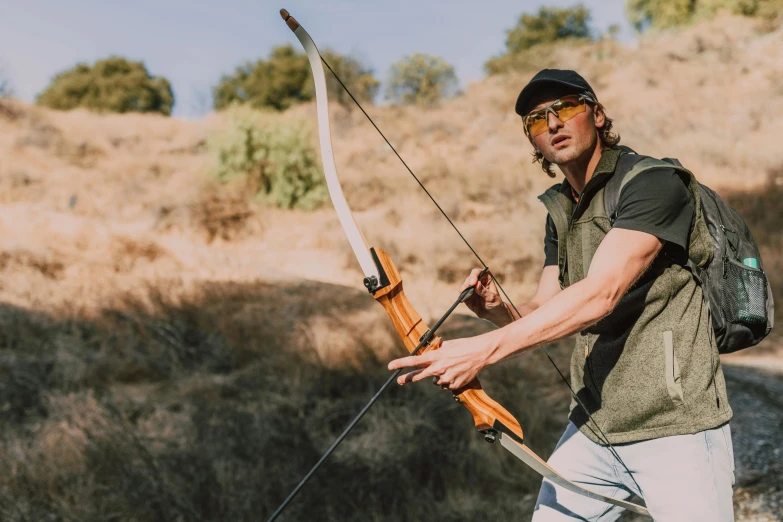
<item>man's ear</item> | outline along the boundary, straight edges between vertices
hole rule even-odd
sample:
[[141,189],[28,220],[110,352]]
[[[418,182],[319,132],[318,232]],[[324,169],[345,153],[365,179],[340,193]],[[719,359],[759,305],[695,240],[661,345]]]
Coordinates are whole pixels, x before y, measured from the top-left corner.
[[600,129],[604,127],[605,121],[605,114],[603,108],[599,103],[593,107],[593,114],[596,128]]

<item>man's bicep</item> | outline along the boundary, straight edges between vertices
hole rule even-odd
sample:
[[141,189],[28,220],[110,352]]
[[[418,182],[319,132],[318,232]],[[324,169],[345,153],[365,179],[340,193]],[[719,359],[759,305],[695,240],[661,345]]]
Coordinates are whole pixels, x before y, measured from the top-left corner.
[[591,262],[587,278],[608,294],[615,304],[644,273],[649,267],[660,251],[664,243],[657,237],[646,232],[622,229],[611,229],[604,238],[600,244]]

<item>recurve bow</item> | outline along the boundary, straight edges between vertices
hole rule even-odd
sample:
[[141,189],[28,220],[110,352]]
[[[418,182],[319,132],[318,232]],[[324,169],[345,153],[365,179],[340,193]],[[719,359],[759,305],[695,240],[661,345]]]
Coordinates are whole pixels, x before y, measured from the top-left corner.
[[[387,253],[378,248],[370,248],[359,229],[345,198],[338,178],[332,149],[328,110],[326,81],[321,56],[313,40],[301,25],[284,8],[279,13],[302,44],[309,60],[315,85],[318,127],[322,163],[329,193],[340,222],[364,274],[364,286],[385,309],[409,352],[422,352],[438,349],[442,342],[440,337],[432,335],[431,331],[405,295],[400,274]],[[487,395],[477,378],[466,386],[452,392],[453,398],[467,409],[473,417],[475,427],[484,437],[487,442],[494,443],[497,439],[502,446],[549,481],[575,493],[621,507],[639,514],[649,516],[648,511],[643,507],[633,503],[599,494],[576,484],[561,475],[536,454],[525,444],[521,425],[505,408]],[[341,437],[322,459],[326,457],[342,438]],[[285,506],[298,489],[298,487],[281,508]],[[278,509],[270,520],[274,519],[282,509]],[[310,477],[309,473],[299,487]]]

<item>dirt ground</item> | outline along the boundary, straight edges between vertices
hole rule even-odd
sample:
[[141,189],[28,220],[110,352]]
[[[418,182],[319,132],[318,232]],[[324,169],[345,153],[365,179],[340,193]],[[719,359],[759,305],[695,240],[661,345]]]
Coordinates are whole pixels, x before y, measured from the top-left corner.
[[783,430],[783,374],[779,359],[757,358],[748,358],[748,360],[736,359],[736,363],[729,362],[723,366],[734,416],[731,424],[736,468],[735,499],[736,517],[738,521],[770,522],[783,520],[783,453],[781,449],[781,434]]

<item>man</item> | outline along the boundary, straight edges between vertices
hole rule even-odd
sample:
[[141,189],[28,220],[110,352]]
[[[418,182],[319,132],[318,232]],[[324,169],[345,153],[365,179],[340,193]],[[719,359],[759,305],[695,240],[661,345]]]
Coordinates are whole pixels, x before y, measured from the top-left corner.
[[[617,146],[620,138],[611,132],[611,122],[589,84],[574,71],[542,70],[523,88],[515,105],[537,160],[551,177],[551,165],[557,165],[566,178],[540,197],[548,211],[544,249],[546,260],[534,298],[516,313],[502,301],[491,279],[476,280],[480,270],[474,269],[461,288],[476,286],[476,294],[467,304],[473,312],[501,328],[476,337],[446,341],[440,350],[392,361],[388,368],[420,367],[399,379],[400,384],[435,377],[436,383],[453,391],[467,384],[486,366],[569,335],[576,335],[576,347],[571,360],[571,383],[575,395],[565,433],[548,462],[565,477],[591,490],[618,498],[642,497],[654,520],[661,522],[698,521],[722,522],[732,520],[733,455],[728,423],[732,416],[709,317],[699,284],[685,265],[695,246],[688,243],[696,211],[688,188],[673,169],[656,168],[632,175],[620,192],[616,212],[607,217],[604,204],[605,187],[612,176],[628,171],[643,157]],[[577,520],[602,521],[617,520],[623,509],[564,490],[544,479],[533,516],[535,522]]]

